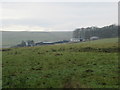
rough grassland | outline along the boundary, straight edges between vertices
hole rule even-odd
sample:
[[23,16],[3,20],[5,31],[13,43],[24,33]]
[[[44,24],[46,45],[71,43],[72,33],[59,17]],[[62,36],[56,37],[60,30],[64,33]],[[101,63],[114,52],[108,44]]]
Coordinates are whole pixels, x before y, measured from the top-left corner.
[[120,67],[118,67],[118,42],[117,38],[113,38],[111,39],[106,39],[87,42],[79,43],[64,44],[45,46],[33,47],[15,48],[11,49],[8,51],[3,51],[2,56],[3,63],[2,67],[3,71],[3,77],[2,75],[3,81],[3,88],[118,88],[118,70]]
[[0,52],[0,90],[2,87],[2,52]]

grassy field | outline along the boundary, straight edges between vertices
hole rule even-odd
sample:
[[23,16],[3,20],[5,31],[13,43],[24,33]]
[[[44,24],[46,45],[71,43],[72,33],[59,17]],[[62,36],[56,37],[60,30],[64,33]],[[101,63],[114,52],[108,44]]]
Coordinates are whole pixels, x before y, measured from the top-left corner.
[[2,52],[0,52],[0,90],[2,87]]
[[118,71],[120,67],[118,67],[118,39],[116,38],[110,38],[112,39],[107,39],[92,41],[79,43],[63,44],[53,45],[47,46],[31,47],[17,48],[13,48],[8,51],[3,51],[2,56],[2,66],[3,74],[2,78],[3,80],[2,85],[3,83],[3,88],[118,88]]

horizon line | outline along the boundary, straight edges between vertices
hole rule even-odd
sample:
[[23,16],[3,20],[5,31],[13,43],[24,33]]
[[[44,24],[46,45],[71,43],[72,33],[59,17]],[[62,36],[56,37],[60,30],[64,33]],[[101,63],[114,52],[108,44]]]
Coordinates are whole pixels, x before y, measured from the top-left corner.
[[115,24],[111,24],[102,26],[93,26],[81,27],[77,27],[73,30],[39,30],[41,31],[36,30],[32,31],[34,30],[0,30],[0,32],[67,32],[67,31],[71,32],[75,30],[76,29],[86,28],[91,27],[102,28],[108,26],[114,25],[118,26],[120,25],[113,23]]

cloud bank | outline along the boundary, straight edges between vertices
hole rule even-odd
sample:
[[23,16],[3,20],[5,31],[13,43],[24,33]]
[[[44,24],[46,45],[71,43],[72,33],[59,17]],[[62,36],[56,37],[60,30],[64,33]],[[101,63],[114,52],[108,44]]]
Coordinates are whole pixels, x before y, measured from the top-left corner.
[[2,2],[2,7],[0,8],[2,15],[2,17],[0,17],[1,22],[2,21],[0,26],[2,26],[0,29],[0,30],[5,31],[71,31],[78,27],[97,26],[101,26],[113,24],[117,24],[118,15],[117,11],[118,7],[117,8],[117,3],[109,2],[98,3],[98,2],[75,2],[41,2],[37,3],[33,2],[18,2],[20,3],[12,2],[4,2],[3,4]]

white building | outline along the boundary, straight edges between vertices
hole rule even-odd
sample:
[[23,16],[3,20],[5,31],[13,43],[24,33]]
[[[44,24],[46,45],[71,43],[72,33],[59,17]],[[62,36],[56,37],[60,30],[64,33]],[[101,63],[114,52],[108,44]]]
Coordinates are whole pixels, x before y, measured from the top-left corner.
[[90,40],[98,40],[100,38],[96,36],[92,36],[94,37],[90,37]]
[[81,38],[71,38],[70,41],[73,42],[78,42],[85,41],[85,39]]

